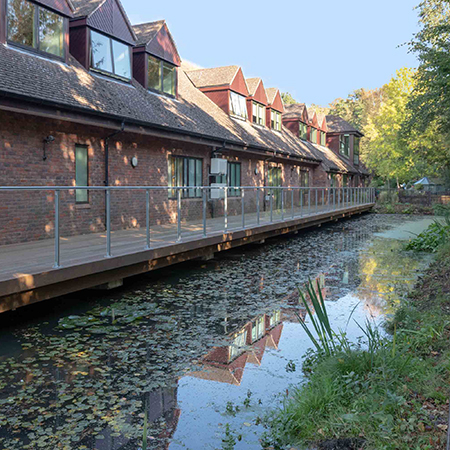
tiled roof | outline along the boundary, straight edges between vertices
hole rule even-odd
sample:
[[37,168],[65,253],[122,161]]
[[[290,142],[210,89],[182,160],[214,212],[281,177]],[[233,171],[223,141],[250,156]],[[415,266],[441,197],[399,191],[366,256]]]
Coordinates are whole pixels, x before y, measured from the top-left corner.
[[293,104],[285,105],[285,111],[283,115],[283,118],[295,118],[302,119],[303,117],[303,113],[306,109],[306,105],[303,103],[296,103],[298,104]]
[[272,104],[274,102],[276,95],[278,91],[278,89],[276,88],[266,88],[266,93],[269,105],[270,104]]
[[215,68],[201,69],[187,72],[188,77],[189,77],[194,85],[198,88],[215,86],[230,85],[239,69],[239,66],[234,65],[232,66],[227,66]]
[[324,119],[326,118],[326,115],[322,113],[318,112],[315,114],[317,114],[317,118],[319,126],[322,127]]
[[249,92],[249,93],[252,97],[255,93],[258,86],[261,81],[261,78],[247,78],[246,81]]
[[94,11],[102,4],[106,1],[104,0],[71,0],[72,4],[74,8],[74,17],[83,17],[88,16]]
[[330,115],[326,115],[328,130],[331,133],[357,133],[363,135],[359,130],[354,127],[348,122],[338,116]]
[[153,22],[145,23],[137,25],[133,25],[133,29],[136,35],[137,39],[136,45],[144,45],[149,43],[156,35],[161,28],[166,22],[163,20]]
[[98,114],[148,126],[162,127],[188,134],[224,141],[237,145],[262,149],[268,151],[276,150],[312,161],[318,161],[304,143],[287,130],[279,132],[256,126],[248,122],[232,119],[204,94],[193,86],[183,70],[179,70],[179,99],[174,99],[150,93],[136,82],[131,85],[93,74],[82,67],[74,58],[70,57],[68,64],[45,59],[26,52],[13,49],[0,44],[0,95],[18,96],[39,103],[49,103],[58,107],[64,107]]
[[317,158],[322,159],[322,164],[326,171],[330,171],[349,172],[355,174],[359,173],[358,169],[351,165],[345,158],[341,157],[328,148],[318,144],[308,143],[315,149],[314,152]]

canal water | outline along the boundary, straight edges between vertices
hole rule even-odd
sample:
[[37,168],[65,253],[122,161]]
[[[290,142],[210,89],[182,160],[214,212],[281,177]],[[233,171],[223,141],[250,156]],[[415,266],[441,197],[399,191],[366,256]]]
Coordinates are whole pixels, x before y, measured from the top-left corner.
[[107,292],[85,291],[0,316],[0,449],[95,449],[100,450],[141,449],[145,435],[148,449],[222,449],[236,441],[235,449],[261,449],[259,440],[264,430],[258,420],[281,403],[287,391],[304,380],[301,368],[304,354],[311,345],[297,320],[297,314],[304,315],[296,291],[310,279],[319,283],[326,300],[333,327],[344,329],[355,343],[361,334],[357,324],[369,320],[379,323],[392,313],[430,262],[431,256],[403,251],[404,242],[431,224],[430,218],[387,215],[367,215],[284,238],[277,239],[260,246],[243,247],[220,255],[209,262],[192,262],[129,280],[121,290]]

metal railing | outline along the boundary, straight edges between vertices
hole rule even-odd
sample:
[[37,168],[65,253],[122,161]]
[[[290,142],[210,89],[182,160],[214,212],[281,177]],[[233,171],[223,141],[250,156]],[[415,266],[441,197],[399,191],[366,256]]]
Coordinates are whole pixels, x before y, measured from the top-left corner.
[[[233,187],[217,187],[205,186],[201,187],[127,186],[20,186],[0,186],[0,193],[7,191],[54,191],[54,269],[61,268],[61,191],[105,191],[106,259],[112,256],[112,245],[111,234],[112,228],[111,213],[112,195],[118,191],[145,191],[145,243],[144,250],[152,249],[151,232],[151,192],[166,191],[167,195],[163,201],[170,203],[176,201],[176,242],[181,242],[183,237],[182,226],[182,204],[185,199],[195,199],[202,202],[200,231],[197,236],[207,237],[208,233],[208,220],[217,222],[220,218],[220,213],[208,218],[208,203],[223,207],[223,227],[211,231],[228,233],[232,228],[237,229],[253,228],[264,224],[282,222],[305,216],[341,210],[375,202],[375,189],[350,187],[343,188],[311,187],[275,187],[271,186],[253,187],[249,186]],[[240,201],[240,207],[235,207],[230,213],[230,201]],[[235,223],[231,223],[233,217],[239,218]]]

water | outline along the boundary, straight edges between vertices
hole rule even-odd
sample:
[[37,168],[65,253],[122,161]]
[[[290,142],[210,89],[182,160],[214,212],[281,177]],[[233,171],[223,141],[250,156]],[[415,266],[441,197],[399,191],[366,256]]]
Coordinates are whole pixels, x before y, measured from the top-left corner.
[[[148,448],[193,449],[221,449],[228,433],[238,440],[235,448],[261,448],[258,440],[264,430],[257,419],[279,405],[284,393],[303,380],[301,359],[311,345],[294,315],[303,313],[295,289],[311,278],[321,282],[333,326],[343,328],[355,342],[361,334],[356,322],[363,323],[367,318],[379,324],[387,314],[392,314],[402,298],[429,263],[431,256],[402,251],[404,240],[428,227],[430,218],[372,215],[324,227],[289,238],[274,240],[264,246],[240,248],[207,263],[190,263],[130,280],[122,290],[108,293],[83,292],[0,316],[0,449],[83,449],[112,450],[141,448],[145,410],[148,416]],[[352,320],[347,319],[354,308]]]

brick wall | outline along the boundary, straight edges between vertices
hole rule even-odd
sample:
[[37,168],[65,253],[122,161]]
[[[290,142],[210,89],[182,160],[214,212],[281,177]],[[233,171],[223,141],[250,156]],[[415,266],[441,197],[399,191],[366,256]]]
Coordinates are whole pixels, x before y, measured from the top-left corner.
[[[0,111],[0,185],[22,185],[43,186],[48,185],[75,186],[75,144],[87,146],[89,158],[89,186],[104,186],[105,173],[104,154],[104,139],[112,130]],[[191,156],[202,159],[203,185],[209,185],[211,147],[124,133],[109,140],[109,180],[111,186],[168,186],[168,155]],[[9,191],[0,193],[0,245],[50,238],[54,236],[54,194],[50,191]],[[76,204],[74,191],[61,191],[61,217],[60,224],[62,237],[105,231],[105,191],[90,190],[88,204]],[[276,164],[282,167],[283,186],[300,186],[300,169],[309,169],[285,161],[265,162],[255,155],[239,153],[223,153],[227,159],[241,163],[241,185],[246,186],[267,186],[267,169],[269,165]],[[144,191],[112,191],[111,196],[112,229],[143,228],[146,223]],[[177,201],[168,198],[167,190],[150,192],[151,216],[151,225],[176,223]],[[182,221],[201,220],[203,205],[202,198],[182,199]],[[207,217],[217,217],[223,215],[223,200],[207,201]],[[245,192],[245,212],[256,212],[256,191]],[[229,197],[228,210],[230,215],[241,214],[241,199]],[[310,169],[310,186],[321,185],[323,176],[319,169]],[[43,139],[51,134],[56,140],[46,145],[47,160],[43,161]],[[261,210],[268,209],[268,203],[261,189],[259,193]],[[133,157],[138,157],[138,165],[134,169],[130,163]]]

